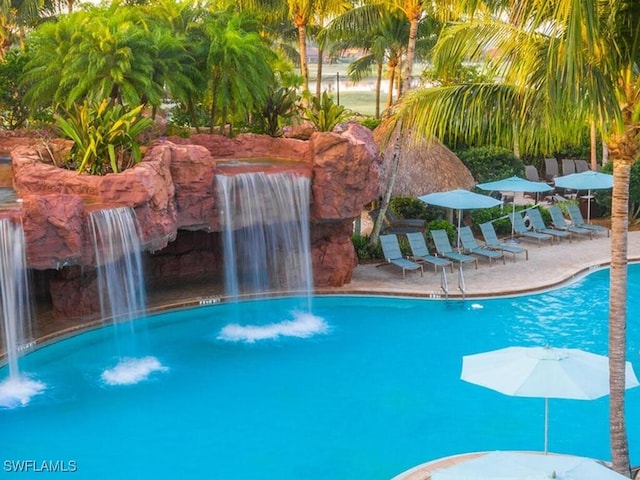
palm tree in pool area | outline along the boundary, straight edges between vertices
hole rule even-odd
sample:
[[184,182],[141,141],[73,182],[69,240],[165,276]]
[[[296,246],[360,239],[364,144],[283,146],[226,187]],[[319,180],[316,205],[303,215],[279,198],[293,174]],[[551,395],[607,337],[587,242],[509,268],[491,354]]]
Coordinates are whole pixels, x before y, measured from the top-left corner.
[[[629,182],[631,164],[638,158],[640,125],[640,3],[635,0],[585,0],[578,2],[567,0],[525,0],[515,3],[499,15],[476,14],[471,21],[449,25],[440,37],[434,57],[435,66],[441,73],[455,67],[463,60],[485,61],[486,71],[497,82],[456,85],[415,91],[403,97],[387,127],[387,131],[392,132],[396,123],[426,137],[447,135],[451,138],[499,143],[505,146],[517,145],[522,152],[550,152],[558,142],[577,139],[589,121],[593,121],[606,143],[613,166],[614,181],[611,223],[611,258],[609,310],[610,406],[611,456],[614,470],[626,475],[630,474],[627,432],[625,422],[625,380],[627,300],[627,249]],[[493,46],[488,52],[485,45]]]

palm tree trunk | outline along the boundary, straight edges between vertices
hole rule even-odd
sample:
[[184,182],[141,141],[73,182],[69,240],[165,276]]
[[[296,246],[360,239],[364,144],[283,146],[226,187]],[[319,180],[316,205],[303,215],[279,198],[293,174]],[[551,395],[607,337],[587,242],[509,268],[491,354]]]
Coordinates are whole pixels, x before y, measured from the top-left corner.
[[624,476],[630,476],[630,470],[628,440],[625,419],[625,383],[627,303],[628,208],[630,171],[633,160],[637,154],[637,141],[634,135],[628,134],[612,138],[608,143],[609,149],[614,166],[613,171],[614,182],[612,200],[611,229],[611,257],[609,306],[609,361],[610,383],[609,412],[611,453],[613,469]]
[[390,171],[385,192],[379,210],[369,241],[369,244],[373,245],[378,243],[380,233],[390,202],[397,176],[400,159],[403,137],[401,128],[402,122],[400,121],[397,125],[394,132],[395,138],[392,157],[390,164]]
[[319,46],[318,49],[317,70],[316,87],[316,96],[320,99],[322,92],[322,88],[321,90],[322,82],[323,54],[324,48]]
[[380,118],[380,111],[381,89],[383,67],[382,63],[378,63],[377,68],[376,82],[375,91],[375,118],[378,119]]
[[389,80],[388,95],[387,99],[386,108],[389,109],[393,104],[393,93],[395,81],[395,65],[389,65],[390,69],[389,76],[390,74]]
[[592,120],[590,123],[590,162],[591,170],[596,171],[597,169],[597,136],[596,123]]
[[300,71],[303,78],[303,86],[305,91],[309,91],[309,80],[308,63],[306,43],[306,29],[305,24],[301,23],[297,25],[299,46],[300,66]]
[[399,95],[400,96],[402,92],[407,91],[410,87],[410,82],[414,60],[417,34],[420,19],[420,15],[414,15],[410,20],[409,38],[407,46],[407,50],[406,59],[400,84]]

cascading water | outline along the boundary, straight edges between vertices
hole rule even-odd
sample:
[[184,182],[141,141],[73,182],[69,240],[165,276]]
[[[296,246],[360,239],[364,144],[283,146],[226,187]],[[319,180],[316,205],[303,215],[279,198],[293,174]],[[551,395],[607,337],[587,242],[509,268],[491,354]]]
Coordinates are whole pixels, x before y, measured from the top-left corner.
[[309,178],[285,173],[269,174],[259,172],[217,177],[220,198],[223,210],[225,277],[227,294],[235,299],[242,294],[262,294],[274,291],[297,292],[309,298],[312,287],[312,272],[310,258],[309,219]]
[[28,403],[31,397],[44,390],[45,385],[20,374],[18,366],[19,352],[27,347],[32,340],[31,323],[31,314],[28,301],[29,297],[29,287],[26,272],[26,247],[22,227],[13,223],[7,219],[1,219],[0,224],[0,301],[1,305],[4,346],[9,373],[9,377],[0,384],[0,407],[11,407]]
[[114,367],[104,371],[101,379],[109,384],[130,384],[139,382],[155,371],[161,371],[165,369],[156,358],[147,356],[139,358],[134,357],[139,354],[133,320],[144,315],[146,306],[146,294],[141,257],[142,248],[138,233],[137,223],[134,211],[130,206],[93,211],[89,218],[91,232],[93,237],[97,269],[98,288],[100,296],[101,313],[103,318],[112,318],[117,335],[119,363]]
[[309,217],[309,203],[310,181],[308,177],[285,173],[267,174],[263,172],[216,176],[219,202],[224,233],[223,246],[224,250],[225,286],[227,295],[237,301],[241,295],[264,295],[275,292],[301,295],[302,302],[301,311],[293,312],[293,319],[266,325],[248,325],[230,324],[223,329],[218,338],[233,341],[251,342],[260,339],[288,336],[304,337],[325,332],[327,328],[323,320],[311,315],[311,296],[313,284],[310,248]]

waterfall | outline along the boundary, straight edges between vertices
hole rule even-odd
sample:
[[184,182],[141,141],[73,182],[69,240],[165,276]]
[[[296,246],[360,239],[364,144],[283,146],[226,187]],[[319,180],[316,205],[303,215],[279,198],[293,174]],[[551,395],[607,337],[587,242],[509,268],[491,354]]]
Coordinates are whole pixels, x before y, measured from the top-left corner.
[[299,293],[309,299],[313,285],[310,255],[309,208],[310,178],[289,173],[266,174],[259,172],[230,175],[217,175],[218,197],[224,234],[223,240],[226,290],[228,295],[235,299],[244,294],[265,294],[273,291]]
[[92,211],[89,217],[96,257],[98,285],[100,296],[101,313],[103,318],[113,318],[114,322],[133,319],[144,314],[146,303],[146,294],[141,259],[141,245],[138,234],[136,217],[132,208],[125,207]]
[[19,348],[26,343],[31,336],[31,317],[28,305],[29,292],[26,271],[26,265],[25,242],[22,228],[17,226],[7,219],[1,219],[0,224],[0,301],[2,309],[3,332],[10,377],[15,377],[19,375],[18,364]]
[[[102,380],[108,385],[119,385],[134,384],[146,379],[151,373],[167,369],[153,356],[136,357],[140,352],[140,348],[136,343],[136,335],[133,325],[133,320],[144,315],[146,306],[146,294],[141,257],[142,246],[139,238],[136,218],[133,209],[128,206],[94,211],[89,215],[90,227],[93,238],[96,258],[98,287],[102,317],[111,318],[114,324],[119,352],[118,364],[102,372]],[[124,326],[124,331],[120,332],[119,326]]]
[[2,318],[2,331],[9,374],[8,378],[0,384],[0,407],[13,407],[17,405],[24,405],[29,402],[30,398],[44,390],[45,385],[21,375],[18,366],[18,359],[20,351],[32,344],[31,315],[29,300],[29,286],[26,271],[26,245],[22,227],[13,223],[7,219],[0,219],[0,298]]

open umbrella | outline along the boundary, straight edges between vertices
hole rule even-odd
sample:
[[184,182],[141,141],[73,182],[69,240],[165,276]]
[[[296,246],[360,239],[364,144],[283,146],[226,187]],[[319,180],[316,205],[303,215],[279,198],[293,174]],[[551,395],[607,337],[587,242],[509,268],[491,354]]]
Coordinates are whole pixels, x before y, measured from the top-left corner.
[[[561,349],[549,347],[510,347],[463,357],[463,364],[461,378],[465,381],[483,386],[511,396],[534,397],[545,397],[544,452],[548,451],[548,398],[556,398],[590,400],[607,395],[609,391],[609,367],[608,357],[594,354],[578,349]],[[626,362],[626,388],[631,388],[639,385],[631,364]]]
[[[554,189],[544,182],[537,182],[524,179],[516,176],[512,176],[501,180],[483,183],[477,185],[478,188],[489,191],[511,192],[515,195],[516,192],[531,192],[538,193],[552,190]],[[511,237],[514,238],[514,228],[512,224],[512,230]],[[513,214],[515,214],[515,202],[513,202]]]
[[526,479],[587,480],[622,480],[626,477],[608,468],[598,461],[588,458],[569,455],[552,454],[547,455],[531,452],[507,451],[497,451],[484,454],[455,464],[451,466],[435,470],[431,474],[431,480],[519,480]]
[[555,186],[561,188],[565,188],[573,190],[587,190],[588,192],[587,198],[588,202],[587,215],[587,221],[589,224],[590,218],[591,194],[591,190],[602,189],[608,189],[613,187],[613,175],[588,170],[583,172],[568,175],[555,178]]
[[417,197],[418,199],[428,204],[458,210],[458,228],[457,247],[460,248],[460,241],[461,211],[469,209],[488,208],[502,204],[502,202],[492,197],[461,189],[451,190],[452,191],[437,192]]

